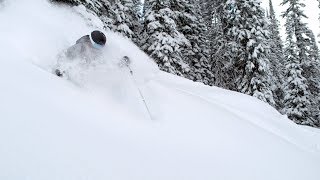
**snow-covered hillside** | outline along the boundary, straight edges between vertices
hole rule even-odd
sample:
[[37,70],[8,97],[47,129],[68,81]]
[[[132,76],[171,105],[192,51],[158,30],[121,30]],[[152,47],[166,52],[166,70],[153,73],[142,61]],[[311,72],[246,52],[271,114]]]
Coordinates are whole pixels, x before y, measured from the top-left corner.
[[[0,37],[1,41],[0,66],[0,180],[22,179],[41,180],[123,179],[152,180],[184,179],[201,180],[209,179],[248,180],[320,180],[320,130],[296,125],[267,104],[248,96],[214,87],[210,87],[159,71],[156,65],[130,41],[107,31],[108,43],[102,58],[89,68],[83,69],[75,68],[71,81],[56,77],[50,71],[56,60],[56,55],[65,48],[71,45],[81,36],[98,27],[92,27],[75,12],[84,12],[81,8],[75,9],[55,7],[43,0],[5,0],[5,7],[0,9]],[[146,99],[152,114],[152,120],[148,115],[132,78],[126,68],[119,69],[117,65],[120,58],[125,55],[131,57],[136,80]]]

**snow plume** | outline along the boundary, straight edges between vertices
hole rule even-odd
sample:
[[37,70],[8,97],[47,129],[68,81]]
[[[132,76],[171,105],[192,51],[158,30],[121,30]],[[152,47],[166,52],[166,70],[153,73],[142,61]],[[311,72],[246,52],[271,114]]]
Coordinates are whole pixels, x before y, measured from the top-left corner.
[[[0,21],[1,35],[2,42],[6,42],[8,46],[4,46],[5,50],[2,49],[4,53],[1,53],[2,59],[14,58],[16,56],[20,56],[20,59],[31,61],[36,64],[46,67],[54,63],[56,55],[63,49],[74,43],[76,39],[89,32],[90,28],[86,26],[84,20],[71,11],[66,8],[56,7],[48,2],[43,0],[10,0],[0,14]],[[11,51],[20,52],[18,55]]]
[[[85,7],[81,5],[73,8],[55,5],[43,0],[13,0],[7,3],[0,14],[0,26],[1,32],[0,37],[6,44],[0,55],[1,59],[9,60],[13,58],[17,59],[30,61],[34,64],[50,72],[57,61],[57,55],[74,44],[76,40],[96,29],[103,31],[103,24],[92,11],[88,12]],[[142,78],[152,74],[157,71],[156,65],[130,41],[111,32],[105,32],[107,35],[107,44],[104,50],[103,56],[96,62],[100,63],[98,68],[101,69],[109,70],[108,74],[99,75],[99,77],[104,77],[111,76],[111,70],[114,70],[120,59],[125,55],[130,57],[133,62],[132,67],[136,70],[145,70],[143,74],[137,72],[138,81],[146,81]],[[74,80],[78,83],[84,83],[84,77],[88,83],[92,77],[92,71],[93,66],[86,70],[82,69],[82,74],[73,74]],[[120,72],[115,72],[112,77],[118,77]],[[83,73],[87,73],[85,78]],[[20,58],[15,58],[16,55]],[[13,52],[20,52],[19,54]]]
[[[10,63],[28,64],[32,63],[35,67],[48,73],[52,73],[57,62],[57,57],[61,52],[74,44],[81,37],[96,29],[103,31],[101,22],[92,12],[88,12],[83,6],[72,7],[57,5],[44,0],[12,0],[6,1],[5,6],[0,12],[0,27],[1,31],[0,38],[2,43],[0,57],[0,61],[11,61]],[[70,78],[75,85],[82,87],[100,98],[104,98],[115,99],[115,103],[120,102],[128,97],[128,92],[132,90],[135,91],[130,83],[129,71],[125,68],[119,69],[118,64],[120,59],[124,56],[130,57],[131,61],[131,67],[134,72],[137,83],[140,84],[146,82],[158,72],[156,64],[145,54],[129,40],[112,32],[105,32],[107,37],[107,42],[102,57],[88,67],[78,63],[71,64]]]

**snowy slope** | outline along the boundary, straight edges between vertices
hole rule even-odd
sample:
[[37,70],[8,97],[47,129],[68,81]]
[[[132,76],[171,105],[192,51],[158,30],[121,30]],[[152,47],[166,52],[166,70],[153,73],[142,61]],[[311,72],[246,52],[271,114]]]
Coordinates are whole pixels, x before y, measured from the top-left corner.
[[[77,38],[93,29],[73,10],[67,8],[55,7],[42,0],[10,0],[0,12],[1,45],[0,62],[0,142],[0,180],[19,179],[45,180],[117,179],[158,180],[169,179],[197,180],[214,179],[273,180],[282,179],[299,180],[303,179],[316,180],[320,179],[320,130],[297,126],[266,104],[248,96],[214,87],[209,87],[159,71],[154,63],[142,52],[129,41],[115,34],[107,32],[108,43],[103,56],[94,66],[78,74],[75,68],[73,82],[51,75],[50,70],[59,52],[73,43]],[[117,68],[116,64],[123,55],[128,55],[133,61],[132,67],[135,73],[137,83],[143,92],[152,113],[152,121],[147,114],[133,81],[127,70]]]

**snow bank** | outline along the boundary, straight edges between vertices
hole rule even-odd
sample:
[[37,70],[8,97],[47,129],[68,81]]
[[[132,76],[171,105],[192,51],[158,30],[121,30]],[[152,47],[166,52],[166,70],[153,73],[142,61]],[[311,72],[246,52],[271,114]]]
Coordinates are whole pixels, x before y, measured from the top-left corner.
[[[0,62],[0,135],[0,179],[57,179],[62,180],[101,179],[150,179],[154,180],[173,179],[211,180],[216,179],[257,179],[262,180],[279,179],[302,180],[300,179],[318,180],[320,176],[318,171],[320,166],[320,145],[319,132],[313,129],[303,128],[294,124],[266,104],[246,95],[206,86],[159,71],[154,63],[131,42],[113,33],[107,32],[108,43],[100,64],[86,70],[81,79],[75,79],[79,84],[75,85],[69,81],[59,78],[50,73],[50,69],[56,60],[55,56],[63,49],[73,44],[75,40],[93,29],[76,11],[65,7],[56,7],[42,0],[11,0],[0,12],[1,45]],[[116,68],[117,61],[124,55],[131,57],[138,84],[145,96],[154,120],[149,120],[133,80],[127,70]]]

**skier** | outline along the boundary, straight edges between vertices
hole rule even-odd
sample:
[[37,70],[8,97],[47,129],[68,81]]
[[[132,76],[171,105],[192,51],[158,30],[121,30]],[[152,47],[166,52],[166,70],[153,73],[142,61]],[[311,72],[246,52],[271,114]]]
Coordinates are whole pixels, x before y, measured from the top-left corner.
[[99,57],[102,53],[102,49],[103,49],[105,45],[107,40],[106,37],[103,32],[96,30],[90,33],[90,35],[86,35],[77,40],[75,45],[72,46],[63,52],[58,58],[58,62],[54,72],[57,76],[62,77],[64,76],[65,72],[61,66],[64,62],[76,60],[84,60],[84,62],[89,63]]

